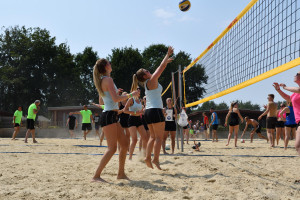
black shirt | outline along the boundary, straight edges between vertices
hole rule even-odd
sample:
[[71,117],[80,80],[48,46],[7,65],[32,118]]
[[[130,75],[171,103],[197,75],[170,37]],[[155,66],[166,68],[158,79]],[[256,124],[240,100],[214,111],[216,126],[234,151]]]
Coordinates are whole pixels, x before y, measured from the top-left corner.
[[76,117],[73,115],[72,115],[68,117],[69,119],[69,125],[75,125],[75,123]]
[[94,120],[95,124],[100,125],[100,116],[94,116]]

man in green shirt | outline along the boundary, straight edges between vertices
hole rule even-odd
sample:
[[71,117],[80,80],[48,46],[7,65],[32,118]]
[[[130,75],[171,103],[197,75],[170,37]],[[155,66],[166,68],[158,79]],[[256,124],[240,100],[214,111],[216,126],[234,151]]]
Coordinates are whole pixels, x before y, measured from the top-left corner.
[[30,133],[32,134],[33,143],[37,143],[37,141],[35,139],[35,129],[34,125],[36,117],[36,115],[38,112],[40,108],[39,106],[40,104],[40,100],[36,100],[35,102],[30,105],[28,109],[27,124],[27,130],[25,138],[25,143],[27,143],[27,140]]
[[18,110],[16,110],[13,117],[14,131],[12,136],[12,140],[15,140],[16,137],[19,132],[20,128],[20,127],[22,124],[22,118],[23,114],[22,111],[22,107],[20,106],[19,105]]
[[78,114],[82,115],[82,128],[84,140],[86,140],[86,136],[92,129],[91,120],[93,124],[94,122],[94,121],[91,110],[88,110],[86,105],[83,106],[83,108],[85,109],[77,112],[73,112],[69,113],[72,115],[73,114]]

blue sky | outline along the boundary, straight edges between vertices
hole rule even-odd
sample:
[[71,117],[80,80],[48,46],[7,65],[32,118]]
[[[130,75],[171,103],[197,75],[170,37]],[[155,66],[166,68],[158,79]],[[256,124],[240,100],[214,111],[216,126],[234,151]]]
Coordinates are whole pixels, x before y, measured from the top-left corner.
[[[92,46],[98,53],[99,57],[105,57],[111,53],[111,49],[129,46],[142,50],[152,44],[161,43],[174,46],[176,53],[181,50],[191,54],[192,59],[198,57],[205,49],[231,22],[251,0],[231,0],[227,1],[221,0],[191,0],[191,9],[187,12],[181,12],[178,7],[178,1],[170,0],[131,0],[127,1],[119,0],[112,0],[108,1],[98,0],[53,0],[49,1],[31,0],[13,0],[5,1],[1,0],[1,10],[0,14],[1,26],[7,27],[16,25],[30,27],[39,27],[44,28],[50,31],[51,35],[56,37],[58,43],[67,42],[70,47],[72,53],[82,52],[86,46]],[[218,104],[223,101],[227,103],[237,99],[245,101],[251,100],[254,103],[262,105],[266,103],[266,98],[268,93],[276,93],[272,86],[273,81],[283,82],[290,86],[295,85],[293,82],[293,75],[300,71],[299,66],[290,70],[236,92],[222,97],[215,100]],[[276,100],[283,100],[277,96]]]

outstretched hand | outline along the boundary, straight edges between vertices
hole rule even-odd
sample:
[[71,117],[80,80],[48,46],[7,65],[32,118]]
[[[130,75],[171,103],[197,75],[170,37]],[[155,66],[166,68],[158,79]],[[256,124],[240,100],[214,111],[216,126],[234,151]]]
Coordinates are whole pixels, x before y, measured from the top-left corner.
[[276,82],[275,83],[274,81],[273,86],[275,89],[275,90],[279,90],[280,88],[279,84]]
[[175,49],[171,46],[169,46],[168,49],[168,54],[167,52],[168,56],[171,56],[173,54],[174,50]]

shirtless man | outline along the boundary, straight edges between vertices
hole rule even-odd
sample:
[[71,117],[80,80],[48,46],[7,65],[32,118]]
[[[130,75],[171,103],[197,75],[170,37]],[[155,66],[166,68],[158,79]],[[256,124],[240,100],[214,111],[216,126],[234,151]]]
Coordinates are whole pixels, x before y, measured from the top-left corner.
[[266,124],[268,139],[270,142],[270,147],[274,147],[275,138],[274,135],[276,125],[277,121],[277,105],[274,101],[274,94],[269,94],[268,97],[268,104],[266,107],[266,108],[265,112],[261,114],[258,118],[258,120],[261,120],[264,115],[267,115]]
[[252,119],[248,119],[250,118],[247,115],[245,118],[246,125],[241,137],[242,139],[243,137],[243,136],[248,127],[248,125],[252,125],[253,127],[253,128],[250,133],[251,144],[253,141],[253,137],[255,133],[256,132],[259,137],[259,138],[268,140],[266,137],[261,134],[261,128],[259,124],[256,120]]

